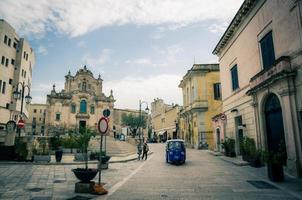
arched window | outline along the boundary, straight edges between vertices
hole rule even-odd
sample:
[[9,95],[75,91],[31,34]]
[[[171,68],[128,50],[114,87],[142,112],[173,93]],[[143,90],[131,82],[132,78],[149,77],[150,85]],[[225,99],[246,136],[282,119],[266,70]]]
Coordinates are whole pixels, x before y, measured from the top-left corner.
[[76,112],[76,106],[77,105],[73,104],[71,106],[71,112],[74,113]]
[[87,113],[87,102],[84,100],[83,99],[80,103],[80,113]]
[[85,91],[86,91],[86,82],[83,82],[82,86],[82,90]]
[[94,105],[91,105],[90,109],[90,113],[93,114],[95,113],[95,109]]

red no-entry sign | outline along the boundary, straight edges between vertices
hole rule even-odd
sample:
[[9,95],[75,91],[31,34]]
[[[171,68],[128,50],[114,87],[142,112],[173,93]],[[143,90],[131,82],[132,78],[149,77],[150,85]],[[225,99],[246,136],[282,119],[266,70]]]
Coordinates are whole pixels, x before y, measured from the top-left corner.
[[25,124],[25,121],[22,119],[20,119],[17,124],[18,128],[21,128],[19,129],[24,128]]
[[108,121],[105,117],[101,117],[98,123],[98,131],[102,134],[106,134],[106,133],[108,129]]

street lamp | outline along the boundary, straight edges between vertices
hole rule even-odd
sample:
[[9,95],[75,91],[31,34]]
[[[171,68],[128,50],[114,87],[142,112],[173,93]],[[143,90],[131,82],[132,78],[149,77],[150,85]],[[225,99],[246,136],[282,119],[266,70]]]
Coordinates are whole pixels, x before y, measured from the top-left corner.
[[[30,95],[30,89],[29,85],[25,85],[25,83],[23,82],[19,82],[17,85],[16,89],[13,93],[13,96],[15,100],[17,100],[21,98],[21,106],[20,115],[20,119],[22,119],[23,115],[23,104],[25,98],[25,101],[28,105],[31,102],[32,98]],[[28,89],[28,93],[25,97],[24,95],[26,87]],[[21,131],[20,127],[18,130],[18,135],[20,138]],[[19,88],[19,84],[21,87],[21,93],[18,88]]]
[[142,134],[141,125],[142,119],[141,110],[142,104],[146,104],[145,112],[146,111],[148,112],[149,111],[148,104],[146,101],[143,101],[139,100],[139,122],[140,134],[139,132],[140,145],[142,142]]

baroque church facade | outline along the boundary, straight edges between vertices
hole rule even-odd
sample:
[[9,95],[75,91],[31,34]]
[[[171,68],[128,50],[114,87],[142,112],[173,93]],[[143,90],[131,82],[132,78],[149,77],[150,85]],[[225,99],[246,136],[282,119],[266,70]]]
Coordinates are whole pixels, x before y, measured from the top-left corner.
[[[47,103],[45,125],[47,134],[51,135],[57,132],[64,132],[71,129],[76,131],[82,127],[86,127],[96,131],[98,121],[103,115],[103,111],[108,108],[113,113],[115,99],[114,101],[112,89],[109,96],[106,96],[103,92],[103,81],[100,76],[98,78],[94,78],[93,74],[85,65],[82,69],[78,70],[74,76],[69,71],[65,78],[65,85],[63,91],[57,92],[54,84],[51,93],[47,95]],[[112,130],[113,123],[112,116],[109,117],[109,128]]]

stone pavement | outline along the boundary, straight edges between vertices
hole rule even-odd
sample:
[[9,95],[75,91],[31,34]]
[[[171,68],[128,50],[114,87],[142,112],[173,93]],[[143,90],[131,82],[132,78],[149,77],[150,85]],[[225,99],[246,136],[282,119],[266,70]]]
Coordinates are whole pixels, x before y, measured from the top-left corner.
[[[25,199],[81,199],[89,198],[96,199],[221,199],[226,200],[230,199],[235,200],[243,199],[247,200],[252,199],[290,199],[302,199],[302,181],[298,179],[293,179],[287,178],[285,182],[276,184],[268,181],[266,177],[266,172],[265,168],[258,169],[248,166],[237,166],[220,159],[221,156],[214,156],[210,155],[205,151],[200,151],[191,149],[187,149],[187,160],[186,164],[178,166],[166,163],[164,153],[165,153],[164,144],[150,144],[150,149],[154,152],[147,161],[134,161],[119,163],[109,163],[109,169],[103,171],[102,182],[106,182],[105,187],[110,193],[105,196],[96,196],[88,194],[78,194],[74,193],[74,185],[77,181],[70,169],[78,167],[83,167],[83,165],[11,165],[0,163],[0,199]],[[96,164],[90,164],[89,167],[96,167]]]
[[[273,184],[266,179],[265,168],[258,169],[248,166],[239,166],[223,161],[219,157],[210,155],[205,151],[200,151],[191,149],[187,149],[187,161],[185,165],[177,166],[165,163],[164,146],[159,144],[155,144],[150,147],[154,152],[150,160],[145,163],[143,167],[126,179],[127,181],[122,184],[117,188],[107,195],[107,199],[221,199],[225,200],[232,199],[243,199],[247,200],[252,199],[262,200],[269,199],[302,199],[298,191],[302,189],[302,185],[301,180],[294,179],[295,181],[287,179],[286,182],[279,184]],[[291,189],[296,186],[296,191]],[[282,187],[286,185],[289,187]]]

